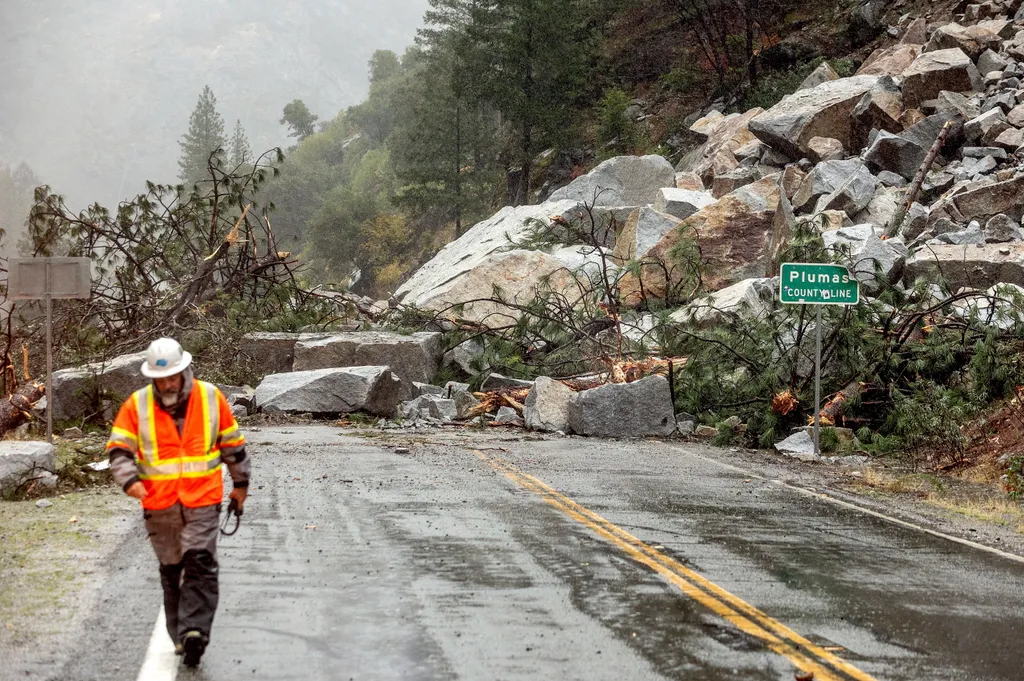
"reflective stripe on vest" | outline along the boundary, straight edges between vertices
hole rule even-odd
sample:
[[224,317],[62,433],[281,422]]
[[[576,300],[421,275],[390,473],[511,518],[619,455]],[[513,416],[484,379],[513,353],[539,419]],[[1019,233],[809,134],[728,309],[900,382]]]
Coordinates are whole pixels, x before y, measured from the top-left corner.
[[138,450],[138,437],[130,431],[114,426],[112,429],[110,437],[106,446],[107,450],[118,448],[127,450],[133,454],[136,454]]
[[204,455],[166,459],[158,459],[159,446],[156,431],[156,396],[152,385],[137,392],[135,397],[139,428],[139,444],[137,462],[140,480],[168,480],[180,478],[197,478],[212,475],[220,471],[221,460],[219,447],[213,451],[219,429],[219,408],[214,385],[194,380],[193,388],[198,394],[204,427]]

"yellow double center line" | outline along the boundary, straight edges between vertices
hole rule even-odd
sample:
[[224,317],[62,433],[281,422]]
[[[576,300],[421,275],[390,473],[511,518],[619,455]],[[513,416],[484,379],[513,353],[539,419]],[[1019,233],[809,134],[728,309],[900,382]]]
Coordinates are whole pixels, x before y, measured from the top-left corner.
[[482,452],[473,450],[478,457],[521,487],[539,496],[546,502],[619,548],[636,561],[651,568],[684,593],[749,635],[763,641],[767,648],[787,658],[800,670],[813,673],[815,681],[876,681],[873,677],[805,638],[771,617],[671,558],[661,553],[597,514],[556,491],[538,479],[521,471],[507,461],[486,456]]

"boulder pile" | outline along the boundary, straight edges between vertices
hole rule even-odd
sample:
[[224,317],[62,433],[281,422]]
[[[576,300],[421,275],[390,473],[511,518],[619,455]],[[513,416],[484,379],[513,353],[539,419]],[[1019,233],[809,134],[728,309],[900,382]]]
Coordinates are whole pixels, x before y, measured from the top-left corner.
[[[577,290],[581,278],[593,277],[602,252],[593,245],[565,242],[560,249],[531,250],[525,237],[542,221],[553,228],[585,219],[587,207],[614,226],[602,239],[617,268],[631,261],[639,265],[615,275],[624,301],[637,307],[652,298],[669,298],[685,275],[669,255],[683,238],[698,242],[706,288],[729,303],[769,289],[778,267],[777,256],[799,223],[820,225],[826,247],[844,252],[866,295],[874,295],[883,285],[941,275],[954,284],[983,290],[1001,283],[1024,285],[1024,50],[1024,16],[1015,1],[969,5],[960,22],[931,27],[923,19],[903,18],[896,43],[872,53],[854,76],[841,78],[825,63],[797,91],[769,109],[727,115],[715,110],[701,112],[689,129],[704,140],[673,169],[659,156],[612,158],[537,206],[504,209],[450,244],[399,288],[395,296],[406,304],[441,312],[459,306],[459,317],[497,328],[518,316],[515,306],[535,295],[542,283],[562,292]],[[710,319],[714,301],[677,314],[677,318]],[[934,150],[927,174],[917,177]],[[493,298],[497,288],[510,307]]]
[[[540,205],[504,208],[449,244],[397,289],[393,304],[429,311],[454,324],[507,329],[543,290],[570,306],[600,306],[602,286],[613,280],[624,304],[637,308],[673,301],[689,275],[679,258],[680,245],[696,244],[706,296],[671,312],[674,324],[713,325],[732,315],[762,315],[778,288],[779,257],[799,227],[813,227],[861,283],[862,297],[871,297],[887,286],[939,279],[979,293],[976,305],[986,305],[992,287],[1024,287],[1024,9],[1020,0],[994,0],[967,6],[956,22],[937,26],[908,16],[889,32],[894,42],[873,52],[854,75],[842,78],[825,63],[795,92],[768,109],[726,114],[714,109],[697,112],[688,128],[702,141],[674,166],[661,156],[614,157],[555,192]],[[659,375],[580,390],[546,377],[527,383],[493,375],[476,395],[464,383],[430,386],[441,366],[475,374],[484,348],[472,340],[442,355],[440,333],[399,334],[374,331],[306,334],[251,334],[238,350],[263,381],[255,390],[233,389],[230,399],[239,412],[268,411],[334,414],[362,411],[410,423],[444,423],[492,414],[497,422],[546,431],[613,437],[664,436],[678,431],[668,381]],[[139,355],[58,373],[53,384],[56,419],[80,416],[91,392],[127,394],[138,382]],[[636,327],[622,332],[628,340],[644,342],[653,319],[631,311]],[[989,317],[1001,324],[1007,311],[993,308]],[[685,415],[684,430],[694,429],[693,418]]]

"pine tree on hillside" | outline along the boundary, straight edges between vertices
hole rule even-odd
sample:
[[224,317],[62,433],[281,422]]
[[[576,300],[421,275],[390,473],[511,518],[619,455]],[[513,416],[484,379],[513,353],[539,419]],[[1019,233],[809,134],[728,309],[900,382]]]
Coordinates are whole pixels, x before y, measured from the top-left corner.
[[208,173],[207,165],[211,154],[218,149],[224,150],[227,144],[223,119],[216,109],[216,99],[210,86],[205,86],[190,117],[188,132],[179,141],[181,155],[179,159],[179,180],[185,184],[192,184],[206,177]]
[[508,143],[505,150],[509,190],[508,202],[515,206],[530,203],[532,196],[531,178],[533,160],[540,151],[551,146],[557,146],[571,126],[578,96],[583,86],[587,41],[583,39],[583,29],[578,0],[485,0],[479,10],[480,17],[474,24],[479,32],[477,40],[485,45],[491,67],[484,85],[485,98],[501,112],[508,126]]
[[231,159],[231,165],[236,168],[252,161],[253,155],[246,135],[241,125],[240,120],[236,120],[236,124],[230,145]]
[[561,142],[571,125],[578,95],[582,88],[589,46],[586,42],[579,0],[429,0],[431,9],[425,15],[426,27],[420,31],[418,41],[431,55],[447,49],[453,53],[465,95],[499,112],[503,122],[501,134],[505,141],[502,156],[507,175],[508,203],[518,205],[530,202],[532,192],[530,183],[533,161],[539,151]]
[[421,211],[431,207],[442,207],[455,225],[456,238],[462,234],[464,218],[476,216],[479,211],[490,207],[490,192],[484,186],[496,179],[493,175],[495,156],[494,137],[497,115],[472,92],[471,77],[462,57],[449,45],[442,43],[435,46],[418,67],[405,92],[398,108],[400,122],[392,136],[392,162],[403,185],[398,203]]
[[295,99],[284,107],[283,111],[283,115],[279,122],[291,128],[290,136],[298,138],[300,142],[315,133],[315,124],[318,119],[317,115],[312,114],[303,101],[299,99]]

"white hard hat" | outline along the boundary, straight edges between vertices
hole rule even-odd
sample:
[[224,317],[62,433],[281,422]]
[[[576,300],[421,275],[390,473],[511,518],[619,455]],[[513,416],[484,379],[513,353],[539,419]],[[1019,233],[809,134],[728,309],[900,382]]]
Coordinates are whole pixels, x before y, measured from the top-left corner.
[[191,354],[183,349],[178,342],[170,338],[161,338],[152,342],[146,352],[146,362],[141,365],[141,373],[145,376],[151,378],[165,378],[182,372],[190,365],[192,358]]

